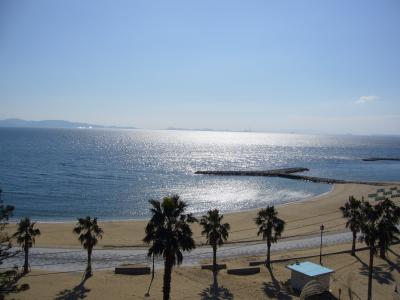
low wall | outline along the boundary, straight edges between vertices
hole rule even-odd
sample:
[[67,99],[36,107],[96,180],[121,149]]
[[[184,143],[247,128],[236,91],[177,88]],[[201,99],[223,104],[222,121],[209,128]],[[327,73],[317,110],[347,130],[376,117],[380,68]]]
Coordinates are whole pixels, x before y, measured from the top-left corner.
[[260,273],[260,267],[249,267],[251,268],[247,268],[229,269],[228,268],[227,273],[233,275],[250,275]]
[[115,267],[115,274],[134,275],[143,275],[150,274],[150,267],[129,265],[120,265],[122,266]]
[[[211,270],[213,269],[213,265],[201,265],[201,269]],[[227,265],[225,264],[218,264],[217,267],[218,270],[225,269],[227,268]]]
[[265,261],[251,261],[253,262],[249,262],[249,266],[256,266],[265,265]]

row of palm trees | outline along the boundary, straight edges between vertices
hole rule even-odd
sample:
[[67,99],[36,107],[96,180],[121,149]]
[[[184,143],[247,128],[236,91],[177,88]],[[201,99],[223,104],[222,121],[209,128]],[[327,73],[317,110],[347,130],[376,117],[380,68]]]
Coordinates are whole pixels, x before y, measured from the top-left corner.
[[[154,271],[154,256],[162,256],[164,260],[163,299],[168,300],[170,297],[172,269],[183,262],[183,252],[193,250],[196,246],[190,225],[199,221],[191,214],[186,212],[187,204],[176,196],[166,197],[160,201],[154,200],[149,200],[151,217],[145,229],[144,243],[149,244],[148,256],[153,258],[153,273]],[[383,200],[373,206],[368,201],[358,200],[350,195],[348,202],[344,206],[340,207],[343,217],[347,219],[346,226],[351,230],[353,237],[351,255],[355,256],[357,235],[369,248],[368,299],[371,299],[372,289],[373,258],[379,248],[381,257],[385,258],[386,253],[399,231],[397,227],[400,220],[400,207],[396,206],[394,202],[389,199]],[[202,227],[202,235],[206,236],[206,241],[213,249],[213,288],[218,289],[217,275],[219,270],[217,262],[217,248],[222,245],[228,240],[230,228],[229,223],[223,223],[223,216],[215,208],[202,216],[199,223]],[[261,209],[254,220],[258,228],[257,234],[262,236],[267,245],[267,257],[265,262],[267,267],[271,267],[270,250],[272,243],[276,243],[283,233],[285,226],[285,221],[279,218],[275,206],[268,206],[264,209]],[[73,232],[78,235],[78,239],[87,252],[87,266],[85,272],[85,278],[92,276],[91,258],[93,249],[102,237],[104,232],[97,222],[97,218],[79,218]],[[24,218],[18,224],[18,228],[14,236],[22,248],[25,254],[24,273],[28,273],[29,265],[28,260],[29,250],[35,242],[35,237],[40,235],[40,230],[35,227],[35,222],[31,222],[29,218]]]
[[353,235],[352,244],[351,255],[355,256],[357,235],[360,233],[360,241],[364,242],[369,248],[368,286],[368,299],[372,299],[372,279],[374,255],[376,254],[379,248],[379,254],[381,258],[385,259],[389,247],[399,233],[398,225],[400,220],[400,208],[394,202],[387,198],[378,202],[376,205],[371,205],[368,201],[358,200],[352,196],[350,196],[348,201],[344,206],[340,207],[343,217],[347,219],[346,227],[350,229]]
[[[85,272],[85,279],[92,276],[91,259],[94,246],[98,243],[98,239],[102,239],[103,231],[99,226],[97,222],[97,218],[88,217],[84,218],[79,218],[75,228],[73,230],[74,233],[78,235],[78,240],[87,251],[87,266]],[[29,249],[34,245],[36,237],[40,235],[41,233],[39,229],[34,227],[36,223],[31,221],[27,216],[18,222],[17,230],[13,236],[21,247],[24,253],[24,258],[23,273],[25,274],[29,272]]]
[[[196,218],[191,214],[185,214],[186,203],[180,200],[178,196],[165,197],[162,201],[150,200],[152,216],[146,227],[146,235],[143,241],[150,246],[148,256],[163,256],[165,265],[164,272],[163,299],[168,300],[170,296],[171,276],[173,266],[182,262],[183,258],[182,251],[189,251],[195,248],[195,244],[192,231],[189,224],[197,222]],[[389,199],[381,201],[375,205],[371,205],[368,201],[358,200],[351,195],[348,202],[340,208],[344,218],[347,218],[346,227],[350,229],[353,235],[351,255],[355,256],[357,235],[361,233],[360,238],[369,248],[368,296],[368,300],[372,299],[372,283],[373,259],[379,247],[381,257],[384,258],[389,247],[399,232],[398,225],[400,221],[400,208],[394,202]],[[230,225],[222,222],[223,218],[217,209],[209,211],[201,217],[200,224],[203,228],[201,233],[206,236],[206,242],[213,248],[213,288],[218,288],[217,278],[218,268],[216,255],[218,247],[228,240]],[[267,250],[266,267],[271,268],[270,250],[272,243],[276,243],[283,233],[285,226],[285,221],[279,218],[275,206],[267,206],[267,208],[259,210],[254,220],[258,228],[258,234],[267,242]]]
[[[163,256],[164,260],[163,297],[164,300],[170,299],[171,281],[171,277],[173,266],[181,264],[183,259],[183,252],[195,249],[195,243],[190,225],[199,221],[191,214],[186,214],[185,211],[187,204],[179,199],[179,196],[175,196],[162,198],[162,201],[150,200],[150,209],[152,216],[146,227],[143,241],[150,246],[148,252],[148,257]],[[206,238],[206,242],[212,247],[213,253],[213,290],[218,288],[217,274],[219,269],[217,262],[217,248],[222,245],[227,241],[229,234],[230,227],[229,223],[223,223],[223,217],[217,209],[209,210],[206,214],[202,216],[199,223],[202,227],[202,233]],[[277,242],[281,235],[285,226],[285,222],[278,217],[274,206],[270,206],[258,212],[255,222],[258,226],[258,235],[262,235],[263,239],[267,241],[267,256],[266,265],[270,268],[270,250],[271,244]]]

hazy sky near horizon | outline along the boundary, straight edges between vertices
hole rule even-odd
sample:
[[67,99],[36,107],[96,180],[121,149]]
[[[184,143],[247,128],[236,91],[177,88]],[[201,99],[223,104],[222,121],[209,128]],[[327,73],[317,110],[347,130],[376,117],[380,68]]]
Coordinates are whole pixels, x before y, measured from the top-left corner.
[[175,1],[161,1],[45,0],[27,1],[1,0],[0,5],[0,119],[14,117],[33,120],[48,119],[61,119],[102,124],[157,128],[173,127],[298,132],[377,134],[400,134],[400,0],[370,1],[366,0],[238,1],[233,0]]

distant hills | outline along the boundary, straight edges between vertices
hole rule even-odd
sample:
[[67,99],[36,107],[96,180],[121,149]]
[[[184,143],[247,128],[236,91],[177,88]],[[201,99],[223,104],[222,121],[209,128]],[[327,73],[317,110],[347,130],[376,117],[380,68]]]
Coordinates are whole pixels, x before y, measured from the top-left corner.
[[99,129],[99,128],[130,129],[135,129],[134,127],[130,127],[108,126],[100,125],[85,123],[77,122],[73,122],[62,120],[47,120],[35,121],[25,120],[14,118],[9,118],[11,119],[0,120],[0,127],[7,127],[30,128],[70,128],[68,129],[87,128],[85,129],[95,128]]

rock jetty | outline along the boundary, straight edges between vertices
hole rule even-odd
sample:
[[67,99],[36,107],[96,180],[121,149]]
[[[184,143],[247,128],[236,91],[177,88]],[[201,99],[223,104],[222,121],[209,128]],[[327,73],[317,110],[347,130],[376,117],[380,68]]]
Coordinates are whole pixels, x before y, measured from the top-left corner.
[[365,158],[361,160],[366,161],[368,162],[369,161],[400,161],[400,158],[395,158],[379,157],[372,157],[370,158]]
[[230,171],[232,170],[224,171],[196,171],[195,174],[210,175],[231,176],[269,176],[267,177],[277,176],[283,174],[290,174],[300,172],[309,171],[309,169],[307,168],[280,168],[282,169],[277,169],[262,171]]
[[359,181],[350,180],[346,180],[327,178],[293,174],[294,173],[309,171],[309,168],[299,167],[294,168],[289,168],[275,169],[263,171],[246,171],[242,170],[234,171],[230,170],[226,171],[212,171],[208,170],[202,171],[196,171],[195,174],[206,175],[229,176],[257,176],[276,177],[313,182],[317,183],[336,184],[361,184],[376,185],[380,186],[385,185],[389,185],[392,183],[381,182]]

